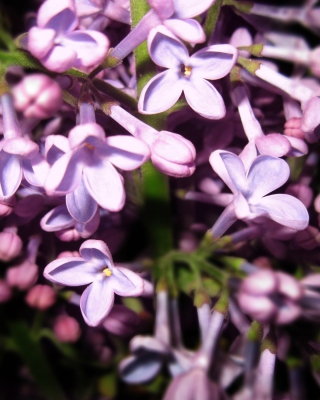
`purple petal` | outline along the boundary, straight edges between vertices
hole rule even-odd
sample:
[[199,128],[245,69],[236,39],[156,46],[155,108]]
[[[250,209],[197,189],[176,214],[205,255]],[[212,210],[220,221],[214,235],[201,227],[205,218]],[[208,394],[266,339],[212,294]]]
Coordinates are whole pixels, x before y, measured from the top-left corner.
[[165,19],[170,17],[173,14],[174,10],[174,5],[172,0],[148,0],[149,5],[153,8],[160,17],[161,19]]
[[240,179],[242,183],[245,178],[244,166],[240,164],[241,160],[234,154],[230,152],[220,150],[216,150],[210,155],[209,161],[213,169],[225,183],[235,195],[238,193],[238,187],[237,183],[233,182],[233,181],[229,174],[225,164],[222,157],[224,155],[226,162],[229,158],[229,163],[233,163],[238,166],[238,175],[241,175]]
[[275,194],[260,199],[258,204],[249,207],[255,212],[263,212],[267,214],[269,218],[283,225],[293,229],[299,230],[303,230],[308,226],[309,220],[309,216],[307,210],[301,201],[292,196],[284,194]]
[[55,31],[51,29],[43,29],[34,27],[29,30],[28,36],[28,49],[32,55],[39,59],[41,59],[47,55],[54,45]]
[[75,11],[75,6],[73,0],[59,0],[58,2],[55,0],[46,0],[41,6],[38,11],[37,18],[37,23],[39,27],[46,28],[50,28],[55,30],[59,34],[63,34],[76,28],[78,24],[78,20]]
[[[233,183],[237,190],[237,192],[247,192],[247,183],[244,166],[240,158],[232,153],[224,152],[220,152],[220,156]],[[221,174],[216,171],[219,175]],[[232,191],[231,187],[230,188]]]
[[64,195],[73,191],[80,184],[82,177],[83,162],[85,157],[85,152],[78,150],[74,150],[76,151],[71,151],[65,154],[59,159],[55,163],[52,167],[48,175],[47,179],[45,183],[45,189],[49,195]]
[[39,187],[43,187],[46,179],[50,170],[50,166],[49,165],[42,155],[42,154],[38,153],[37,155],[30,160],[25,159],[22,161],[23,169],[24,176],[28,183],[34,186]]
[[114,293],[109,279],[102,276],[97,278],[93,282],[83,293],[81,297],[80,304],[80,308],[84,319],[87,324],[91,326],[96,326],[103,322],[111,310],[114,302]]
[[144,287],[144,280],[140,276],[133,272],[128,269],[121,267],[111,267],[112,273],[109,279],[112,280],[112,286],[115,293],[121,296],[136,296],[140,295],[143,291]]
[[110,162],[105,161],[101,161],[96,168],[92,167],[85,168],[83,172],[84,182],[89,193],[97,202],[102,208],[115,212],[119,211],[123,208],[125,200],[125,193],[122,181],[119,174],[115,169]]
[[22,169],[20,157],[15,155],[8,154],[2,151],[0,153],[0,179],[1,187],[3,194],[5,198],[12,196],[16,191],[21,183],[22,175]]
[[182,19],[191,18],[199,15],[206,11],[213,4],[215,0],[204,0],[198,1],[200,0],[173,0],[174,6],[174,13],[172,17]]
[[79,125],[78,125],[71,129],[68,135],[69,144],[71,149],[73,149],[82,144],[86,142],[98,147],[102,144],[103,145],[102,141],[105,139],[105,133],[102,127],[98,124],[94,122],[91,122]]
[[68,138],[64,136],[60,135],[51,135],[47,137],[45,144],[45,155],[48,162],[52,165],[56,161],[63,155],[69,151],[70,149]]
[[[106,148],[108,160],[117,167],[123,170],[129,171],[135,169],[139,167],[149,158],[150,154],[149,147],[145,143],[140,140],[130,136],[119,135],[106,138],[105,141],[108,147]],[[100,149],[97,149],[98,154]]]
[[223,100],[221,96],[214,86],[202,78],[192,77],[192,71],[190,80],[185,80],[183,88],[186,99],[191,108],[199,114],[204,117],[210,119],[222,119],[225,115],[225,106]]
[[174,105],[179,98],[182,92],[182,84],[180,78],[180,72],[172,70],[167,70],[153,77],[142,90],[139,100],[138,107],[139,112],[143,114],[156,114],[167,110]]
[[151,31],[148,38],[149,53],[154,63],[162,67],[169,68],[175,68],[180,69],[180,66],[186,64],[189,58],[189,53],[185,45],[179,40],[170,33],[165,27],[161,25]]
[[178,19],[171,19],[171,18],[164,21],[163,24],[172,32],[177,36],[183,40],[187,42],[192,44],[199,43],[203,43],[206,38],[204,31],[199,22],[193,19],[188,19],[184,20]]
[[289,153],[290,149],[291,149],[291,145],[288,139],[284,135],[273,133],[275,134],[269,134],[266,136],[256,137],[255,143],[261,155],[267,155],[275,157],[281,157]]
[[32,140],[21,137],[17,138],[13,138],[5,140],[2,148],[6,153],[14,155],[19,155],[30,159],[34,157],[39,151],[39,146],[34,142]]
[[100,222],[100,213],[98,208],[96,212],[96,213],[90,221],[84,224],[78,223],[76,223],[75,228],[77,230],[81,237],[85,239],[91,236],[95,233],[99,226]]
[[110,266],[112,263],[113,265],[112,256],[107,244],[100,240],[86,240],[81,246],[79,251],[81,256],[85,259],[93,261],[97,259],[101,266]]
[[77,58],[76,52],[71,48],[67,48],[60,46],[54,46],[45,57],[41,59],[41,63],[49,70],[61,73],[64,72],[73,67],[74,63]]
[[66,203],[68,210],[71,215],[75,220],[84,224],[92,219],[96,213],[98,206],[96,202],[90,195],[86,189],[82,179],[77,188],[72,192],[66,195]]
[[[96,266],[92,263],[84,260],[80,257],[69,257],[56,260],[47,265],[47,266],[44,270],[44,277],[52,282],[68,286],[79,286],[88,284],[94,281],[97,276],[98,271]],[[103,275],[101,270],[101,276]]]
[[74,63],[75,68],[90,67],[98,64],[102,62],[106,55],[109,48],[109,41],[103,33],[91,30],[87,30],[85,31],[77,31],[70,33],[61,40],[60,44],[66,48],[71,49],[76,52],[77,58]]
[[137,356],[128,357],[122,360],[119,365],[119,369],[121,377],[124,381],[130,384],[134,384],[143,383],[147,382],[154,378],[159,372],[162,366],[163,362],[163,356],[159,354],[145,351],[141,353]]
[[248,188],[250,192],[247,197],[250,197],[250,203],[258,202],[260,198],[282,186],[288,179],[290,174],[290,169],[288,165],[284,160],[277,158],[269,156],[258,156],[253,162],[248,172],[247,178],[248,182]]
[[238,56],[238,52],[236,48],[230,45],[224,44],[226,45],[215,45],[207,47],[199,51],[192,55],[190,59],[190,64],[193,68],[192,72],[195,76],[207,79],[212,79],[216,80],[226,76],[234,65]]
[[40,224],[42,229],[48,232],[54,232],[74,226],[75,222],[72,217],[69,213],[65,205],[60,205],[49,212],[41,219]]
[[291,145],[291,149],[288,153],[287,156],[290,157],[297,157],[302,156],[308,153],[308,147],[304,140],[297,138],[289,136],[286,136],[287,140],[289,141]]

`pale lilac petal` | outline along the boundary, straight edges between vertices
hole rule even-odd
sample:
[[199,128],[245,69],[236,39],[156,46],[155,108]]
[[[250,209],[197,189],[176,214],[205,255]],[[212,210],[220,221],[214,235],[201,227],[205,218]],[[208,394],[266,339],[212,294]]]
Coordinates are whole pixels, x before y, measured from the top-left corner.
[[267,155],[275,157],[281,157],[289,153],[291,149],[291,145],[289,140],[284,136],[280,134],[269,134],[266,136],[256,137],[255,143],[261,155]]
[[50,166],[49,165],[42,155],[42,154],[38,153],[30,160],[23,160],[22,165],[23,163],[23,170],[24,176],[27,182],[34,186],[39,187],[43,187],[46,179],[50,170]]
[[[85,285],[91,283],[95,279],[97,275],[97,271],[95,266],[90,262],[85,261],[80,257],[68,257],[66,258],[62,258],[55,260],[49,264],[47,266],[44,270],[44,277],[52,282],[68,286],[78,286]],[[102,277],[102,270],[101,275]]]
[[139,112],[143,114],[156,114],[167,110],[175,104],[179,98],[182,92],[182,84],[180,78],[180,72],[172,70],[167,70],[157,75],[149,81],[142,91],[139,99],[138,108]]
[[54,40],[56,33],[53,29],[43,29],[34,27],[29,30],[27,41],[28,39],[28,49],[32,55],[39,59],[41,59],[46,56],[49,51],[51,50],[54,45]]
[[49,212],[41,219],[40,224],[42,229],[48,232],[55,232],[59,230],[70,228],[74,225],[74,221],[67,209],[66,205],[60,205]]
[[186,64],[189,58],[189,53],[186,47],[180,40],[175,37],[163,26],[159,26],[152,30],[149,35],[148,40],[149,53],[154,63],[162,67],[169,68],[173,68],[180,69],[180,66]]
[[206,11],[213,4],[215,0],[204,0],[198,1],[200,0],[173,0],[174,6],[174,13],[172,17],[182,19],[191,18],[199,15]]
[[253,212],[265,213],[269,218],[283,225],[293,229],[300,230],[304,229],[308,226],[309,220],[309,216],[307,210],[301,201],[292,196],[284,194],[275,194],[260,199],[259,203],[255,205],[250,207]]
[[238,53],[237,49],[231,45],[225,44],[220,45],[215,45],[207,47],[197,52],[191,56],[190,60],[190,64],[193,68],[192,72],[195,76],[207,79],[212,79],[216,80],[226,76],[234,65],[237,59]]
[[[129,171],[138,168],[148,159],[150,155],[150,151],[148,146],[142,141],[130,136],[118,135],[116,136],[112,136],[105,139],[105,143],[108,145],[107,152],[103,151],[103,155],[106,154],[109,161],[114,165],[119,168],[123,170]],[[98,147],[97,151],[98,155],[100,153],[100,149]]]
[[106,55],[109,48],[109,41],[103,33],[91,30],[84,31],[75,31],[70,33],[61,40],[60,44],[63,46],[76,52],[78,58],[75,60],[73,65],[77,68],[84,67],[90,67],[98,64],[102,62]]
[[98,168],[84,168],[83,174],[84,182],[89,193],[97,202],[102,208],[115,212],[119,211],[123,208],[125,200],[125,193],[122,181],[119,174],[109,161],[100,161]]
[[68,138],[64,136],[60,135],[51,135],[46,138],[45,147],[45,156],[48,162],[52,165],[56,161],[65,153],[69,151],[70,149]]
[[75,3],[76,8],[76,12],[79,17],[85,17],[90,16],[99,12],[102,11],[102,3],[98,4],[94,4],[96,3],[89,1],[91,0],[76,0]]
[[193,19],[188,19],[184,20],[178,19],[173,19],[171,18],[164,21],[163,24],[172,32],[178,37],[187,42],[192,44],[199,43],[203,43],[206,39],[206,37],[202,27],[199,22]]
[[84,224],[78,223],[75,224],[75,228],[79,233],[81,237],[85,239],[90,237],[91,236],[95,233],[99,226],[100,222],[100,213],[98,208],[96,212],[96,213],[90,221]]
[[119,369],[121,377],[125,382],[129,384],[133,384],[144,383],[149,381],[155,377],[159,372],[162,366],[163,362],[163,355],[146,351],[136,356],[131,356],[126,358],[121,361],[119,365]]
[[101,126],[94,122],[90,122],[92,123],[87,123],[78,125],[71,129],[68,135],[68,139],[70,148],[73,149],[82,144],[86,142],[91,144],[94,146],[100,146],[101,141],[105,140],[105,132]]
[[106,243],[100,240],[86,240],[81,246],[79,250],[80,255],[87,260],[96,261],[102,266],[110,266],[113,262],[111,253]]
[[287,140],[289,141],[291,145],[291,149],[288,153],[287,156],[290,157],[297,157],[305,155],[308,153],[308,147],[304,140],[294,137],[290,136],[286,136]]
[[52,167],[48,175],[47,179],[45,183],[45,189],[48,195],[63,195],[72,192],[80,183],[82,178],[83,160],[82,156],[84,155],[82,151],[70,151],[64,155],[59,159],[55,163]]
[[112,286],[115,293],[121,296],[137,296],[143,293],[144,287],[144,280],[140,276],[133,272],[128,269],[121,267],[114,267],[109,269],[113,270],[112,271],[112,275],[108,278],[112,281]]
[[93,218],[96,213],[98,206],[96,202],[90,195],[86,189],[82,179],[80,183],[74,191],[66,195],[66,204],[69,212],[74,219],[79,222],[84,223],[88,222]]
[[[239,157],[231,153],[225,152],[220,152],[220,156],[233,183],[233,184],[239,192],[246,192],[248,184],[247,183],[246,175],[243,163]],[[220,176],[219,172],[216,171],[219,175]]]
[[11,155],[1,151],[0,154],[0,179],[1,187],[4,198],[10,197],[15,193],[19,186],[21,182],[22,176],[22,169],[20,157],[15,155]]
[[72,68],[74,63],[77,58],[77,53],[71,48],[67,48],[60,46],[55,46],[45,57],[40,60],[43,65],[49,70],[61,73],[66,71],[71,68]]
[[[229,41],[229,44],[235,47],[246,46],[251,46],[253,42],[252,37],[248,29],[244,27],[240,27],[235,30],[232,35]],[[238,54],[242,57],[248,58],[250,55],[250,53],[246,51],[242,50]]]
[[153,165],[163,173],[169,176],[177,177],[178,178],[191,176],[194,173],[195,169],[195,164],[196,163],[192,162],[185,164],[180,164],[168,161],[154,153],[153,153],[151,158]]
[[250,197],[250,203],[260,202],[260,198],[282,186],[288,179],[290,174],[290,169],[287,163],[281,159],[269,156],[258,156],[253,162],[248,172],[247,178],[249,190],[247,194],[248,198]]
[[14,155],[19,155],[30,159],[36,155],[39,151],[39,147],[36,143],[29,139],[21,137],[17,138],[14,138],[8,139],[4,141],[2,149],[7,153]]
[[37,23],[39,27],[46,28],[54,29],[58,34],[63,34],[73,30],[77,27],[78,21],[77,17],[75,13],[75,6],[73,0],[45,0],[41,6],[38,11],[37,18]]
[[183,88],[186,99],[191,108],[199,114],[204,117],[210,119],[222,119],[225,115],[225,106],[223,100],[221,96],[214,86],[207,81],[201,78],[193,77],[191,72],[190,80],[185,80]]
[[[234,183],[230,176],[228,172],[221,156],[227,154],[230,159],[234,159],[234,161],[238,166],[239,161],[236,160],[237,156],[230,152],[220,150],[216,150],[210,155],[209,161],[213,169],[225,183],[235,195],[238,193],[238,189],[236,183]],[[238,174],[241,174],[241,181],[243,182],[245,175],[244,167],[239,165],[239,169]]]
[[236,196],[235,195],[234,201],[233,201],[235,213],[238,219],[253,218],[257,215],[250,215],[250,210],[249,205],[247,201],[241,192]]
[[240,154],[239,153],[239,157],[243,163],[245,167],[246,172],[250,167],[255,158],[258,156],[257,148],[255,142],[255,138],[252,138],[244,148]]
[[114,294],[109,278],[104,278],[102,274],[101,277],[97,277],[93,282],[83,293],[81,297],[80,304],[80,308],[84,319],[87,324],[91,326],[98,326],[107,316],[111,310],[114,302]]

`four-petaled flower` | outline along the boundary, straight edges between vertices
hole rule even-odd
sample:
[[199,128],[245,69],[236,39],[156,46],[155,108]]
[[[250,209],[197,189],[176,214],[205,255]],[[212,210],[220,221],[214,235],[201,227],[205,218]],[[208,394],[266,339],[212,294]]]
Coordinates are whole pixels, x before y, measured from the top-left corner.
[[50,263],[44,270],[44,276],[49,280],[54,283],[70,286],[78,286],[90,284],[82,294],[80,302],[80,308],[85,321],[89,326],[96,326],[103,322],[112,308],[114,300],[114,293],[121,296],[138,296],[144,291],[144,280],[139,276],[133,272],[123,267],[116,267],[113,263],[111,254],[107,246],[103,241],[97,240],[87,240],[81,246],[79,250],[81,257],[70,257],[57,259]]
[[209,119],[219,119],[225,116],[225,106],[222,97],[214,86],[206,80],[216,80],[222,78],[228,74],[236,61],[238,53],[237,49],[230,45],[226,44],[209,46],[197,52],[190,57],[186,46],[169,32],[165,27],[159,26],[151,32],[148,38],[149,53],[153,61],[160,66],[168,69],[152,78],[143,89],[139,100],[138,107],[140,113],[147,114],[153,114],[163,112],[173,106],[183,92],[189,105],[199,114]]
[[286,194],[276,194],[265,196],[281,186],[289,179],[290,171],[288,164],[283,160],[272,156],[262,155],[254,158],[251,164],[246,168],[244,163],[249,160],[244,160],[232,153],[227,151],[217,150],[212,153],[209,160],[212,167],[233,193],[234,197],[232,201],[226,208],[214,225],[211,232],[213,236],[220,236],[238,219],[254,219],[261,216],[266,217],[283,225],[296,230],[300,230],[304,229],[308,226],[309,218],[306,208],[301,201],[294,197]]

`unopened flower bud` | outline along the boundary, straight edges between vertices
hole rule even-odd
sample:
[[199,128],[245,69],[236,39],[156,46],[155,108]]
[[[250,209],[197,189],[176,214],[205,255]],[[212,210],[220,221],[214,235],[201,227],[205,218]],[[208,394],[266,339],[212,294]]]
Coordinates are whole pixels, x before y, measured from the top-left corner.
[[27,260],[17,266],[12,267],[7,270],[6,276],[6,280],[11,287],[16,287],[20,290],[25,290],[30,288],[36,281],[38,277],[38,266]]
[[274,322],[280,324],[287,324],[299,317],[301,313],[301,309],[298,303],[302,295],[302,287],[294,278],[287,274],[280,272],[275,272],[268,270],[264,270],[253,273],[242,282],[238,297],[239,304],[243,311],[261,323],[265,323]]
[[192,175],[195,169],[195,162],[196,152],[192,143],[178,134],[165,131],[161,131],[151,145],[151,158],[154,165],[162,172],[170,176],[179,177],[186,177]]
[[67,315],[60,315],[55,321],[53,330],[57,339],[62,342],[69,343],[76,342],[79,338],[81,334],[81,330],[79,324],[76,319]]
[[301,139],[304,139],[305,135],[303,131],[301,129],[301,122],[302,118],[294,117],[292,118],[291,118],[285,123],[284,128],[284,135],[285,135]]
[[62,104],[62,91],[59,85],[46,75],[42,74],[33,74],[25,77],[19,84],[15,86],[13,90],[14,104],[17,110],[22,112],[26,118],[32,118],[43,119],[52,117],[60,108]]
[[10,231],[5,231],[0,233],[0,260],[6,262],[10,261],[15,258],[19,255],[22,249],[23,245],[22,241],[18,235]]
[[5,280],[0,279],[0,303],[2,303],[8,301],[11,297],[12,294],[11,289]]
[[32,287],[27,294],[25,299],[27,303],[30,307],[36,308],[40,310],[45,310],[50,307],[55,303],[56,299],[56,293],[53,288],[47,285],[35,285],[37,286]]
[[70,229],[64,229],[54,233],[61,241],[69,242],[72,241],[76,241],[80,239],[80,235],[78,231],[76,229],[72,228]]

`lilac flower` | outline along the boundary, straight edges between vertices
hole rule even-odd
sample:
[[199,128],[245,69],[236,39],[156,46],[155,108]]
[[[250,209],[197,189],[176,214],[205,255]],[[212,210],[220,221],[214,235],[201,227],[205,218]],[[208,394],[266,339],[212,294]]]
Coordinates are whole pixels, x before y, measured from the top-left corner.
[[91,68],[99,64],[104,58],[107,52],[109,45],[109,41],[103,33],[87,30],[85,31],[75,30],[78,24],[75,5],[73,0],[60,0],[57,2],[54,0],[46,0],[39,9],[37,17],[37,27],[31,28],[28,34],[28,50],[48,69],[57,72],[63,72],[72,67],[81,68]]
[[117,21],[125,23],[130,25],[130,12],[115,1],[111,0],[74,0],[77,13],[78,17],[92,17],[103,16],[111,19]]
[[71,286],[80,286],[90,284],[82,294],[80,302],[80,308],[85,321],[89,326],[97,326],[107,317],[113,305],[115,293],[121,296],[137,296],[143,293],[144,283],[143,279],[133,272],[123,267],[115,267],[113,263],[111,254],[107,246],[103,241],[97,240],[87,240],[81,246],[79,250],[81,257],[76,257],[60,258],[50,263],[44,270],[44,276],[54,283]]
[[289,177],[290,171],[289,167],[285,161],[274,157],[263,155],[257,157],[250,163],[243,162],[241,158],[232,153],[225,151],[219,150],[212,153],[209,160],[212,167],[215,171],[224,181],[234,194],[234,199],[226,208],[212,228],[211,232],[213,236],[220,236],[238,219],[252,219],[263,216],[272,219],[280,224],[296,230],[301,230],[307,227],[309,219],[308,213],[302,202],[294,197],[286,194],[277,194],[266,196],[269,193],[283,185]]
[[[87,123],[74,127],[69,134],[69,142],[65,143],[63,137],[59,138],[59,145],[66,150],[68,145],[70,150],[60,157],[52,166],[45,184],[45,189],[49,195],[64,195],[73,192],[69,204],[69,210],[72,203],[72,209],[71,213],[76,220],[85,222],[91,219],[82,216],[83,211],[93,217],[95,213],[95,205],[93,200],[103,208],[112,211],[118,211],[122,209],[125,199],[125,193],[122,178],[116,170],[113,165],[125,170],[132,170],[139,167],[149,156],[149,148],[141,141],[131,137],[121,135],[105,138],[104,130],[97,123]],[[56,149],[60,156],[61,151],[55,144],[56,138],[48,141],[48,151],[54,146],[53,153]]]
[[152,78],[143,89],[139,100],[138,107],[139,111],[144,114],[153,114],[163,112],[173,106],[183,92],[189,105],[198,113],[203,116],[210,119],[217,119],[222,118],[225,114],[225,106],[222,98],[214,86],[209,83],[207,79],[214,80],[219,79],[227,75],[235,63],[238,53],[236,49],[230,45],[216,45],[207,47],[197,52],[190,57],[186,46],[176,38],[164,27],[159,27],[152,31],[148,39],[149,52],[152,59],[157,65],[168,69]]
[[13,107],[11,95],[6,94],[1,97],[1,102],[3,118],[4,131],[3,129],[4,138],[0,143],[0,197],[3,201],[9,199],[18,189],[24,176],[30,185],[37,186],[42,186],[47,175],[49,167],[43,156],[39,152],[39,146],[30,139],[23,137],[22,132],[18,123],[15,111]]

